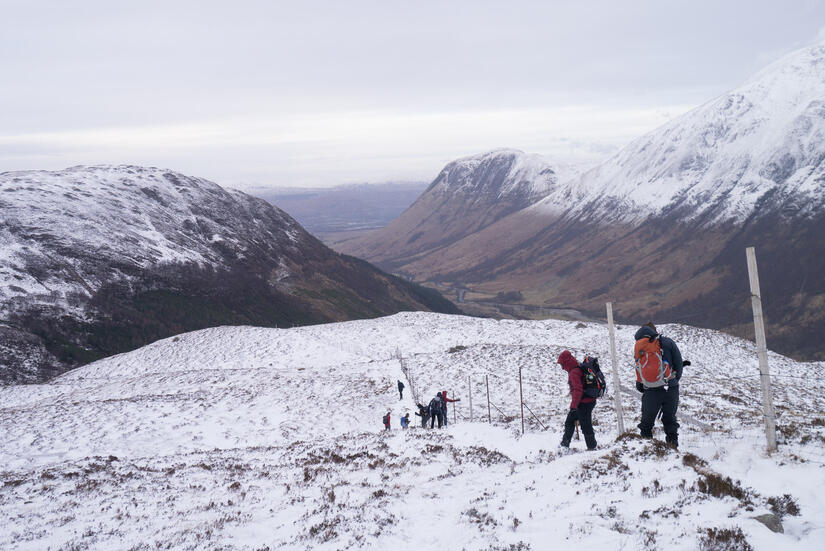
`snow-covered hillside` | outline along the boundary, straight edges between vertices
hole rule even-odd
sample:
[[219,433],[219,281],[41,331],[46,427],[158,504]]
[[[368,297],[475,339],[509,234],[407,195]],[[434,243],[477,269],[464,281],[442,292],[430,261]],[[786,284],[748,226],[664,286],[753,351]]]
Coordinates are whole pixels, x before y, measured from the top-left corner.
[[336,250],[366,259],[393,273],[409,274],[408,264],[458,242],[535,203],[559,187],[562,181],[572,178],[582,168],[571,165],[554,165],[544,158],[513,149],[500,149],[455,160],[447,164],[420,197],[397,218],[383,228],[334,242]]
[[[129,268],[149,268],[163,262],[191,262],[220,265],[226,260],[217,243],[226,242],[248,252],[256,241],[275,241],[285,246],[297,243],[305,234],[295,221],[280,211],[272,209],[278,220],[278,231],[263,225],[254,226],[259,234],[251,236],[244,214],[256,219],[270,214],[252,198],[236,191],[226,190],[209,181],[157,168],[109,165],[89,167],[81,166],[59,171],[35,171],[0,173],[0,207],[3,213],[3,223],[0,227],[0,294],[0,314],[4,314],[16,298],[42,293],[46,288],[70,313],[73,293],[87,294],[106,281],[104,274],[82,273],[67,278],[64,273],[33,274],[22,269],[31,258],[61,252],[92,252],[100,259],[123,265],[122,271],[128,272]],[[74,266],[66,265],[65,270],[71,272]]]
[[[79,368],[47,384],[0,388],[0,512],[0,547],[7,549],[524,549],[538,550],[580,544],[606,549],[723,549],[721,541],[746,539],[754,549],[819,549],[825,533],[822,493],[825,489],[825,383],[809,374],[825,368],[770,354],[781,437],[779,453],[765,455],[754,345],[713,331],[673,325],[661,327],[692,362],[682,381],[681,451],[617,434],[612,400],[602,399],[596,409],[598,451],[585,453],[579,440],[570,454],[561,454],[557,447],[568,402],[565,373],[554,363],[561,350],[597,354],[609,370],[607,330],[603,325],[556,321],[501,321],[422,313],[406,313],[380,319],[286,329],[221,327],[185,334]],[[410,380],[422,401],[444,388],[459,397],[455,423],[443,430],[399,429],[398,415],[416,410],[409,392]],[[634,327],[618,327],[621,379],[631,389],[633,378],[629,357]],[[781,512],[784,534],[774,533],[752,517],[772,512]],[[638,393],[623,393],[628,429],[637,423]],[[523,372],[526,411],[526,435],[520,436],[518,368]],[[489,377],[492,424],[487,423],[485,375]],[[384,433],[380,419],[391,409],[393,430]],[[404,400],[398,400],[396,380],[408,382]],[[409,377],[401,372],[400,352]]]
[[471,197],[495,196],[500,200],[518,198],[526,206],[544,197],[559,183],[569,179],[576,173],[576,167],[567,165],[557,166],[544,157],[534,154],[527,154],[519,150],[511,149],[498,149],[492,151],[461,158],[451,162],[445,166],[430,186],[427,192],[447,194],[461,194]]
[[[188,264],[199,269],[222,270],[251,256],[262,256],[262,249],[279,250],[283,253],[278,279],[287,280],[292,273],[290,257],[307,247],[311,238],[293,219],[262,201],[234,191],[227,191],[212,182],[161,169],[131,166],[81,166],[59,171],[8,172],[0,174],[0,323],[24,332],[33,324],[26,317],[46,318],[58,325],[71,319],[74,324],[90,323],[106,306],[94,300],[103,289],[117,284],[134,291],[148,275],[156,282],[149,287],[164,288],[157,272]],[[32,363],[31,355],[18,352],[20,338],[2,338],[0,348],[9,349],[8,355],[0,355],[0,381],[8,381],[10,371],[19,380],[34,380],[66,359],[53,357]],[[47,344],[48,354],[43,349],[40,355],[48,357],[57,352]],[[43,336],[44,331],[33,330],[34,335]]]
[[807,216],[821,211],[825,197],[825,104],[825,42],[791,53],[762,70],[741,86],[695,109],[634,141],[611,158],[571,183],[570,188],[558,188],[535,208],[555,213],[563,206],[586,205],[587,210],[596,209],[602,219],[640,222],[653,215],[666,214],[693,219],[701,217],[707,223],[732,222],[741,223],[757,210],[783,213],[788,217]]
[[43,380],[76,365],[183,331],[222,324],[287,325],[369,317],[417,308],[456,312],[454,306],[437,296],[433,302],[412,286],[392,279],[362,262],[343,258],[321,244],[285,213],[261,199],[223,188],[212,182],[163,169],[123,165],[79,167],[58,171],[7,172],[0,174],[0,383]]

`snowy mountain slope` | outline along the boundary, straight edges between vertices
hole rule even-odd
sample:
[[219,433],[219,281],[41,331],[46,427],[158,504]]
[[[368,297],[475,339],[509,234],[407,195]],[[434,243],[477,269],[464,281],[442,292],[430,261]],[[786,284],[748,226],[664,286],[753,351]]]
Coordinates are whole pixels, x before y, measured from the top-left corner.
[[566,189],[558,188],[535,207],[556,214],[561,207],[587,205],[587,209],[594,208],[602,219],[639,223],[652,215],[699,220],[706,224],[731,222],[739,224],[763,210],[778,211],[789,217],[808,217],[821,211],[825,200],[825,78],[825,42],[792,53],[763,69],[741,86],[701,106],[634,141],[611,158],[575,181]]
[[[609,398],[596,406],[598,452],[559,455],[557,444],[567,405],[566,376],[554,363],[559,351],[600,354],[609,367],[605,326],[560,321],[499,321],[409,312],[381,319],[273,330],[253,327],[216,327],[152,343],[144,348],[81,367],[46,384],[0,388],[0,509],[7,520],[0,529],[0,546],[10,549],[544,549],[551,543],[586,543],[608,549],[695,549],[710,528],[738,529],[754,549],[816,549],[825,531],[820,520],[825,514],[820,498],[825,470],[825,420],[822,381],[809,376],[822,367],[772,355],[781,450],[770,458],[759,451],[765,447],[758,404],[758,372],[753,344],[708,330],[675,325],[660,328],[675,339],[693,364],[682,379],[682,450],[679,453],[627,436],[616,442],[615,411]],[[426,400],[439,388],[448,389],[463,400],[457,403],[457,422],[442,431],[398,430],[398,414],[416,410],[408,391],[399,401],[394,381],[405,378],[394,355],[400,350],[417,391]],[[769,499],[790,495],[793,501],[773,500],[774,508],[796,502],[800,515],[785,515],[784,534],[775,534],[751,517],[770,511]],[[630,386],[634,375],[628,361],[634,327],[618,327],[623,382]],[[549,430],[528,415],[526,435],[520,437],[517,368],[523,368],[525,402]],[[632,428],[637,419],[638,397],[624,399],[627,427]],[[493,403],[493,426],[486,423],[486,374]],[[393,431],[384,434],[379,418],[389,408],[393,415]],[[725,375],[716,368],[721,356],[737,367],[737,372]],[[472,387],[474,422],[469,422],[468,377]],[[703,420],[714,428],[704,433],[688,418]]]
[[[530,206],[474,228],[472,212],[451,204],[450,211],[462,213],[462,226],[473,230],[456,240],[438,220],[421,216],[392,235],[374,233],[375,242],[353,252],[419,282],[427,282],[446,293],[493,299],[500,295],[530,306],[574,309],[592,316],[602,316],[605,301],[613,301],[619,319],[644,321],[652,318],[687,322],[747,336],[751,317],[744,249],[756,246],[771,345],[779,352],[801,359],[825,359],[825,241],[825,109],[825,42],[788,55],[760,72],[739,87],[641,137],[592,170],[547,187],[547,195]],[[412,254],[399,254],[406,240],[429,234],[442,239],[437,247],[419,248]],[[440,204],[432,203],[426,212],[436,212]]]
[[212,182],[156,168],[128,166],[96,166],[54,171],[7,172],[0,175],[0,380],[37,381],[75,365],[186,330],[225,323],[292,324],[380,315],[405,309],[428,308],[455,312],[449,303],[384,274],[359,261],[342,257],[326,248],[286,214],[262,200],[234,191],[227,191]]
[[558,187],[563,178],[568,178],[575,174],[576,168],[562,165],[558,167],[538,155],[529,155],[519,150],[503,149],[458,159],[447,164],[423,194],[400,216],[383,228],[335,244],[336,250],[369,259],[388,270],[403,271],[405,265],[477,232],[501,219],[534,203]]
[[500,199],[515,196],[524,199],[526,204],[531,204],[548,194],[559,180],[563,180],[548,160],[538,155],[525,153],[514,149],[499,149],[481,154],[461,158],[451,162],[443,168],[439,175],[428,188],[428,192],[451,194],[459,193],[475,196],[494,195]]

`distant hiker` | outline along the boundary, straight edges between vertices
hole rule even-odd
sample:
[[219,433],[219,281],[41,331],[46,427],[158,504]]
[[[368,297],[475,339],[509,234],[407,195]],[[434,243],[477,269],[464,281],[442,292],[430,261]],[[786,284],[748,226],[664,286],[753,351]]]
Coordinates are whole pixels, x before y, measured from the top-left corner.
[[431,421],[430,428],[433,428],[437,418],[438,424],[438,428],[442,428],[443,421],[442,408],[442,399],[441,392],[438,392],[436,396],[430,401],[429,406],[429,413]]
[[391,429],[390,418],[390,411],[388,411],[383,418],[383,422],[385,427],[385,430],[389,430]]
[[642,393],[641,421],[638,425],[642,437],[651,438],[656,418],[660,410],[667,443],[678,449],[678,432],[679,424],[676,417],[679,399],[679,384],[684,366],[690,365],[690,361],[683,361],[680,351],[673,340],[659,334],[653,322],[648,322],[635,333],[634,359],[636,364],[637,390]]
[[421,417],[422,428],[426,428],[428,419],[430,419],[429,408],[428,406],[425,406],[419,403],[416,404],[419,409],[419,411],[415,413],[415,415]]
[[408,428],[409,422],[409,412],[407,412],[405,416],[400,417],[400,423],[402,428],[404,429]]
[[596,398],[584,395],[583,373],[579,367],[579,363],[568,350],[564,350],[560,355],[557,361],[568,374],[568,382],[571,398],[570,408],[564,426],[564,431],[561,446],[569,448],[576,422],[578,420],[588,451],[596,448],[597,444],[592,424],[592,412],[596,403]]
[[405,386],[400,380],[398,380],[397,385],[400,397],[400,400],[403,400],[403,390]]
[[447,402],[455,402],[460,401],[460,398],[454,399],[449,399],[445,390],[441,390],[442,406],[442,411],[443,423],[445,427],[448,423],[448,419]]

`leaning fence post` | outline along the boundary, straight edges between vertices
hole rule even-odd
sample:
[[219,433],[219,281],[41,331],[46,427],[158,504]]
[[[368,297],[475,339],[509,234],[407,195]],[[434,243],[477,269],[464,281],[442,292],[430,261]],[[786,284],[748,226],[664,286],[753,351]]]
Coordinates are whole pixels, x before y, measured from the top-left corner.
[[758,357],[761,376],[761,381],[767,445],[768,452],[776,451],[777,447],[776,439],[775,416],[768,363],[766,339],[756,260],[754,247],[747,247],[746,252],[750,287]]
[[520,396],[521,414],[521,418],[522,434],[524,434],[524,406],[523,399],[522,376],[522,368],[523,367],[519,366],[519,380]]
[[491,423],[491,416],[490,403],[489,382],[489,376],[485,375],[486,388],[487,392],[488,412],[488,423],[492,424]]
[[612,307],[612,302],[606,302],[609,336],[612,364],[614,390],[613,397],[617,418],[617,426],[619,435],[624,433],[623,407],[622,407],[620,387],[620,380],[618,372],[618,360],[616,352],[615,337],[615,332]]

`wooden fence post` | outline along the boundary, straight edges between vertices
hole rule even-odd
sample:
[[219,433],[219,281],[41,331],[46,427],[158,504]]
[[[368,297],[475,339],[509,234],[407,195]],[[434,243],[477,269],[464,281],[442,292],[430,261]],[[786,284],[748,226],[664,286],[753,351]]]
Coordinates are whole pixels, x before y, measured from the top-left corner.
[[519,378],[520,398],[521,414],[521,418],[522,434],[524,434],[524,408],[523,399],[522,376],[522,369],[519,365]]
[[469,375],[468,378],[468,390],[469,402],[470,418],[470,422],[474,421],[473,420],[472,399],[472,393],[471,380]]
[[767,443],[767,451],[771,452],[777,449],[776,437],[775,416],[768,363],[766,339],[757,267],[754,247],[747,247],[746,253],[754,321],[758,357],[761,376],[761,381]]
[[490,400],[489,383],[489,379],[488,375],[485,375],[486,388],[487,392],[488,412],[488,423],[492,424],[491,423],[491,419]]
[[620,388],[620,380],[618,372],[618,360],[616,352],[615,336],[615,332],[612,307],[612,302],[606,302],[607,313],[609,334],[610,347],[612,362],[613,379],[614,389],[613,397],[617,418],[618,435],[625,433],[623,415],[623,411]]

